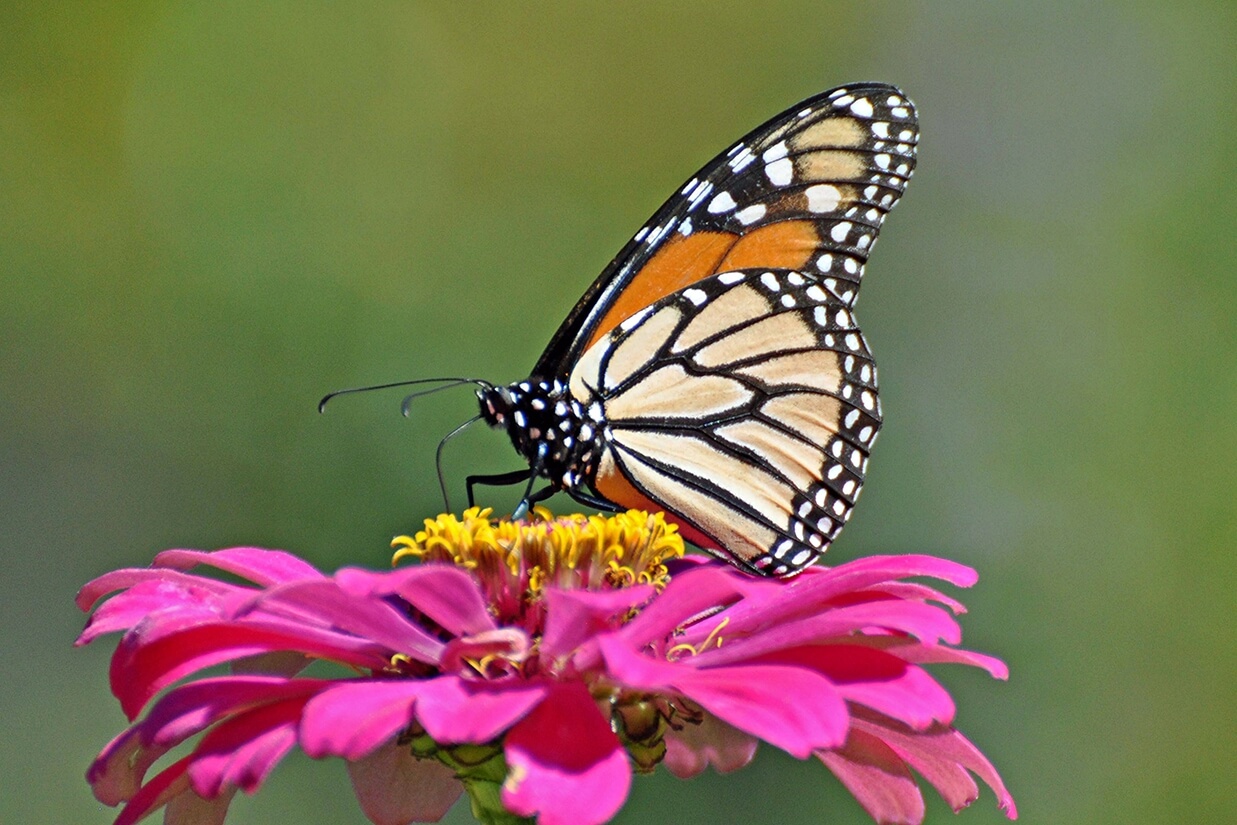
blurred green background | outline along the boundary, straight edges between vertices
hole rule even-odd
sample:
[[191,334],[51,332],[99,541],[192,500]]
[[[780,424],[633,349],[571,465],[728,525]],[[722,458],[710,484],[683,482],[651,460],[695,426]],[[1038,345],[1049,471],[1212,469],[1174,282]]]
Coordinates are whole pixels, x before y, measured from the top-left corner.
[[[762,3],[93,3],[5,3],[0,35],[0,416],[4,737],[0,738],[0,818],[5,822],[110,822],[81,779],[90,758],[124,723],[105,685],[109,643],[74,652],[76,587],[110,567],[145,564],[158,549],[251,543],[290,548],[323,566],[386,562],[388,540],[441,510],[431,462],[438,437],[476,410],[467,390],[426,399],[402,420],[396,393],[352,397],[319,416],[314,402],[331,388],[417,377],[464,374],[505,381],[523,377],[558,322],[592,278],[660,202],[702,162],[766,117],[821,89],[859,78],[897,82],[919,103],[923,132],[919,171],[871,263],[860,314],[880,361],[887,422],[860,509],[831,559],[881,552],[936,551],[979,567],[982,582],[965,597],[967,644],[1004,657],[1013,669],[1008,685],[960,669],[937,671],[959,698],[961,726],[1001,768],[1028,823],[1234,822],[1234,461],[1237,456],[1237,288],[1233,170],[1237,143],[1237,7],[1230,3]],[[867,822],[822,766],[765,752],[743,773],[682,783],[663,775],[638,781],[619,822]],[[340,764],[295,757],[280,767],[261,795],[236,801],[229,823],[363,823]],[[519,466],[502,434],[476,430],[452,445],[446,463],[458,497],[462,475]],[[986,790],[964,822],[1003,822]],[[954,821],[933,796],[928,821]]]

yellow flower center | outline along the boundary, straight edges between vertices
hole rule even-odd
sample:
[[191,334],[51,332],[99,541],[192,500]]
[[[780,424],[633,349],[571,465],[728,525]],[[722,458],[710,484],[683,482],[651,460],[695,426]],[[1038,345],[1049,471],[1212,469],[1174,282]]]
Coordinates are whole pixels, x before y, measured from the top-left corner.
[[486,592],[494,611],[500,615],[517,613],[537,602],[547,585],[563,589],[612,589],[648,583],[660,590],[670,578],[665,561],[684,555],[684,545],[675,525],[667,523],[662,515],[633,510],[609,516],[575,514],[555,518],[545,507],[535,507],[528,520],[514,521],[491,518],[492,509],[475,507],[466,510],[460,518],[448,513],[425,521],[425,528],[414,535],[394,538],[394,564],[408,558],[455,564],[472,572]]

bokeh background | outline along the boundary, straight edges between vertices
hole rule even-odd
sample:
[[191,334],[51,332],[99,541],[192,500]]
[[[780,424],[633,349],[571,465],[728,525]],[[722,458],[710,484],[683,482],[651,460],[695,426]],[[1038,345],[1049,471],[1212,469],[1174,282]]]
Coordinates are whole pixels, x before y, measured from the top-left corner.
[[[70,599],[85,580],[115,566],[145,564],[158,549],[254,543],[293,549],[324,567],[386,561],[388,540],[442,509],[433,474],[434,443],[475,409],[467,390],[426,398],[403,420],[395,393],[351,397],[318,416],[314,402],[334,388],[439,374],[521,379],[563,314],[629,235],[699,164],[766,117],[817,91],[856,78],[897,82],[919,103],[923,132],[919,171],[870,264],[860,314],[880,361],[887,421],[860,509],[830,558],[915,550],[948,554],[981,570],[965,622],[968,643],[1011,663],[1008,684],[956,669],[938,671],[960,700],[959,724],[1001,768],[1028,823],[1234,822],[1234,510],[1237,390],[1234,159],[1237,148],[1237,7],[1230,3],[778,3],[177,3],[5,4],[0,37],[0,538],[3,555],[0,816],[4,822],[110,822],[80,777],[92,756],[124,723],[106,688],[107,643],[71,650],[81,620]],[[663,774],[638,781],[619,823],[867,822],[823,766],[766,751],[743,773],[682,783]],[[262,793],[234,804],[230,823],[363,823],[339,761],[284,763]],[[463,475],[518,466],[502,434],[475,430],[451,446],[446,467],[458,499]],[[987,791],[959,822],[1002,822]],[[928,821],[955,821],[934,797]]]

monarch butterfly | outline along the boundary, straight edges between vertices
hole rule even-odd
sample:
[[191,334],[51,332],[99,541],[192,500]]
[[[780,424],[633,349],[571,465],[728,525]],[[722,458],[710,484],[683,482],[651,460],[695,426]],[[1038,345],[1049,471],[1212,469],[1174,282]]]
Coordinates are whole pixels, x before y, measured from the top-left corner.
[[[654,214],[596,279],[564,320],[526,380],[503,387],[473,378],[427,379],[359,388],[363,390],[428,383],[477,385],[480,413],[450,433],[439,444],[439,481],[442,450],[446,442],[479,419],[505,432],[530,466],[516,472],[467,478],[470,505],[475,484],[529,484],[513,517],[560,490],[590,507],[663,511],[689,541],[742,569],[766,576],[792,576],[816,560],[839,534],[861,490],[871,448],[882,421],[875,363],[852,313],[866,262],[885,216],[901,197],[914,170],[918,131],[915,107],[896,86],[868,82],[840,87],[809,98],[758,127],[704,166]],[[535,493],[532,485],[543,476],[550,484]]]
[[[505,431],[530,467],[517,473],[469,478],[472,484],[529,481],[520,509],[561,490],[592,507],[664,510],[692,542],[749,572],[772,576],[792,575],[818,559],[848,519],[863,482],[871,448],[882,420],[874,361],[852,313],[866,262],[885,216],[901,197],[914,168],[918,131],[915,107],[898,88],[879,83],[857,83],[818,94],[776,116],[709,162],[655,213],[593,283],[561,324],[527,380],[507,386],[482,385],[477,393],[484,421]],[[544,491],[531,492],[537,477],[550,480]]]

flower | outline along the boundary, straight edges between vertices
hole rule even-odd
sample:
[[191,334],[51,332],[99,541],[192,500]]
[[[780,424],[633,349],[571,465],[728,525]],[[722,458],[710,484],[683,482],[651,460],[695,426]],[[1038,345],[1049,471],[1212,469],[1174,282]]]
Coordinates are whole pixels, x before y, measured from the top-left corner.
[[[717,562],[682,558],[682,540],[662,518],[634,511],[608,518],[575,516],[497,523],[475,507],[459,518],[440,515],[415,536],[396,538],[397,561],[416,556],[421,563],[384,572],[345,567],[330,577],[286,552],[248,548],[160,553],[150,568],[113,571],[86,585],[77,598],[83,610],[95,610],[78,644],[112,631],[125,631],[112,660],[111,687],[131,721],[146,713],[105,748],[87,773],[97,798],[110,805],[125,803],[116,823],[133,823],[164,806],[166,822],[222,821],[235,790],[254,792],[281,758],[297,745],[312,757],[342,756],[365,815],[380,825],[438,820],[465,790],[482,822],[603,823],[625,802],[633,772],[651,772],[662,761],[677,776],[737,769],[750,762],[761,739],[800,758],[817,757],[835,774],[879,823],[920,822],[924,806],[912,768],[958,810],[977,798],[975,774],[993,789],[1010,818],[1016,816],[1013,800],[985,757],[951,726],[956,709],[949,695],[921,666],[935,661],[968,664],[1005,679],[999,660],[958,648],[960,604],[911,577],[931,577],[967,587],[976,579],[970,568],[927,556],[870,557],[829,569],[817,566],[788,581],[757,580]],[[147,778],[155,762],[199,734],[188,754]],[[187,571],[200,564],[246,582],[234,583]],[[231,663],[231,675],[200,676],[204,667]],[[341,673],[318,672],[326,662],[342,666]]]

